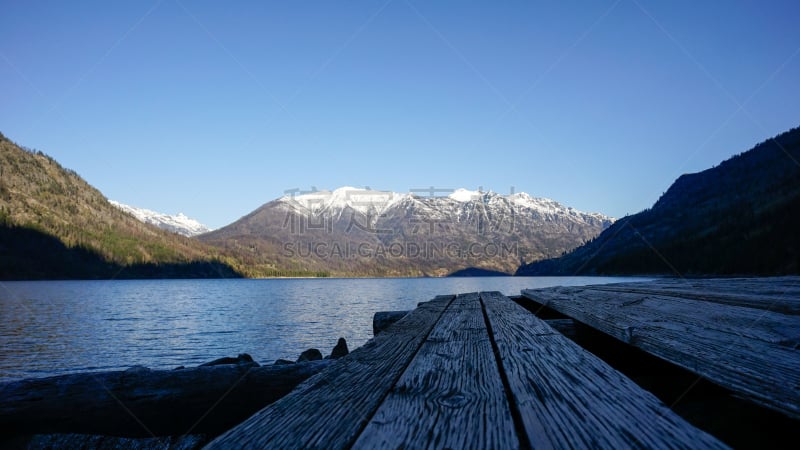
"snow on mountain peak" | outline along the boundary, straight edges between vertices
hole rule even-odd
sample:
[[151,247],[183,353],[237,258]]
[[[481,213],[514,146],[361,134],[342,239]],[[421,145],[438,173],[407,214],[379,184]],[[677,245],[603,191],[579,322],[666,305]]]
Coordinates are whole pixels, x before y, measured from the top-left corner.
[[613,217],[606,216],[599,213],[591,213],[579,211],[571,207],[565,206],[554,200],[547,198],[530,196],[529,194],[522,192],[521,193],[509,194],[506,198],[515,204],[520,207],[537,211],[543,214],[561,214],[590,217],[600,220],[606,220],[610,222],[616,221]]
[[449,195],[448,194],[448,198],[452,199],[459,202],[467,202],[480,199],[482,197],[482,193],[479,191],[471,191],[463,188],[459,188]]
[[562,205],[555,201],[548,198],[533,197],[526,193],[523,192],[517,193],[507,196],[508,200],[520,206],[536,209],[565,209]]
[[312,213],[328,212],[334,214],[339,213],[347,207],[363,214],[374,213],[380,214],[385,210],[408,196],[408,194],[403,194],[387,191],[382,191],[346,186],[338,188],[333,191],[324,190],[308,192],[303,192],[298,195],[289,195],[282,197],[280,201],[300,207],[305,210]]
[[[445,197],[416,196],[412,194],[344,186],[331,191],[325,190],[297,191],[278,200],[303,214],[325,214],[338,218],[347,207],[364,215],[382,215],[392,207],[407,199],[424,200],[427,204],[426,208],[442,209],[447,210],[446,203],[435,202],[436,199],[440,200],[445,199],[466,205],[472,202],[480,202],[488,207],[506,205],[510,204],[521,212],[526,211],[547,216],[568,216],[582,221],[595,219],[613,221],[613,219],[598,213],[585,213],[563,205],[551,199],[534,197],[524,192],[502,195],[491,191],[471,190],[460,188],[453,191]],[[435,203],[428,203],[429,199]]]
[[110,199],[109,203],[121,210],[132,215],[142,222],[157,226],[157,227],[189,237],[196,236],[213,230],[182,213],[174,215],[170,215],[142,208],[133,207]]

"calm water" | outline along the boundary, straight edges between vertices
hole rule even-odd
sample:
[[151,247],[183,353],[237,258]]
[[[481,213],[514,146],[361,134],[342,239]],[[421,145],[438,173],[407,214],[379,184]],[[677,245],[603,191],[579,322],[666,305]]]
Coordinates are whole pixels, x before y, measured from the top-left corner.
[[328,355],[339,337],[346,337],[351,350],[372,338],[372,315],[377,311],[414,309],[417,303],[441,294],[494,290],[516,296],[521,289],[563,285],[580,285],[640,280],[631,278],[593,277],[482,277],[477,278],[200,280],[0,282],[0,381],[60,374],[84,370],[116,370],[138,365],[161,369],[196,365],[224,356],[234,356],[245,351],[262,364],[281,358],[295,360],[301,351],[314,347]]

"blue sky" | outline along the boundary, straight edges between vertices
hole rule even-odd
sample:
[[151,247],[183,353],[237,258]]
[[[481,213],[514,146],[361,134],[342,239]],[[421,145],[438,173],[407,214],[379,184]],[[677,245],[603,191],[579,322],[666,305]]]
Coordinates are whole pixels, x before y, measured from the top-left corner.
[[678,175],[711,167],[765,139],[800,124],[800,2],[595,1],[453,2],[426,1],[206,2],[164,0],[151,2],[4,2],[0,23],[0,131],[16,142],[48,153],[115,200],[170,213],[181,211],[213,227],[224,226],[291,188],[362,186],[403,192],[423,186],[523,191],[581,209],[619,217],[649,207]]

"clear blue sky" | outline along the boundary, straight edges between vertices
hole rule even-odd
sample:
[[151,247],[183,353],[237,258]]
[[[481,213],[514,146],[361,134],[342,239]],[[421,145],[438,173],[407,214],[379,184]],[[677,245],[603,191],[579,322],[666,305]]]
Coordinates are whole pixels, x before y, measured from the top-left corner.
[[647,0],[479,2],[393,1],[241,2],[165,0],[140,2],[3,1],[0,19],[0,131],[17,143],[47,152],[116,201],[170,213],[181,211],[213,227],[226,225],[288,189],[331,188],[347,185],[402,191],[422,186],[479,188],[507,192],[510,187],[581,209],[620,216],[649,207],[679,174],[706,169],[762,140],[800,124],[800,1],[651,1]]

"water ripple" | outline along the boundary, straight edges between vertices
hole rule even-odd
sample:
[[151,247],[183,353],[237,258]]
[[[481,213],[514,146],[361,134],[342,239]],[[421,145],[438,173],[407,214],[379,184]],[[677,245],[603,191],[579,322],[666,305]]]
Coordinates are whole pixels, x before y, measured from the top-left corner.
[[414,309],[417,303],[441,294],[494,290],[515,296],[521,289],[561,285],[597,284],[631,279],[590,277],[534,278],[500,277],[496,278],[392,279],[168,280],[4,282],[0,295],[0,381],[53,375],[88,370],[123,370],[136,364],[160,370],[195,365],[221,357],[247,352],[258,362],[268,363],[280,358],[295,359],[304,349],[317,348],[327,355],[340,337],[346,338],[351,349],[364,344],[372,335],[372,316],[376,311]]

